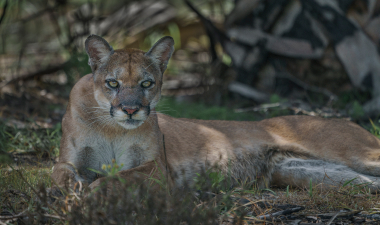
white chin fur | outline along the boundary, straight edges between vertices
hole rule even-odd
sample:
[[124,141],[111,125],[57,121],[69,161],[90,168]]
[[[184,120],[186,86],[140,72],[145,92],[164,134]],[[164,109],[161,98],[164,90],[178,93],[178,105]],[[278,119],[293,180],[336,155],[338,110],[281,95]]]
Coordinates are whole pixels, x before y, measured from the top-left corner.
[[147,118],[145,115],[145,112],[142,110],[140,111],[136,114],[132,116],[132,120],[127,120],[130,119],[128,115],[127,115],[123,112],[120,111],[122,110],[116,110],[114,114],[114,118],[117,122],[120,125],[126,129],[134,129],[142,125]]
[[133,124],[128,124],[127,122],[123,121],[118,121],[118,124],[125,128],[125,129],[129,129],[128,130],[134,129],[140,126],[145,122],[143,121],[139,121]]

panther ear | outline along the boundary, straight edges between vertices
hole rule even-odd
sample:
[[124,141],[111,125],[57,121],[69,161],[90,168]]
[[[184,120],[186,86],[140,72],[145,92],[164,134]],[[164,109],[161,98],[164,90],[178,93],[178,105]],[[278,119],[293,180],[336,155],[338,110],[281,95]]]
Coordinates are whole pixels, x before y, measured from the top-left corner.
[[145,55],[149,56],[151,58],[159,65],[162,74],[165,70],[166,70],[168,62],[174,50],[174,42],[173,38],[169,36],[165,36],[156,42],[153,46]]
[[112,47],[108,44],[108,42],[99,36],[95,35],[91,35],[86,39],[85,44],[85,48],[87,53],[89,57],[89,61],[88,63],[94,73],[97,68],[98,68],[98,66],[106,61],[110,55],[112,55],[114,51]]

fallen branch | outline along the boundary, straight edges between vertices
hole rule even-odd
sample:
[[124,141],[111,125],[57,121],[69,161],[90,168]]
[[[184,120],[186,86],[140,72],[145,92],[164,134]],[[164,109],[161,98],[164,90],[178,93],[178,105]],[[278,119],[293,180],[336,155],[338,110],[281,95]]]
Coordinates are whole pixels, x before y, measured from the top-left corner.
[[256,218],[261,220],[265,219],[269,219],[273,217],[282,215],[286,215],[296,212],[300,211],[306,208],[303,207],[301,206],[299,207],[297,207],[281,211],[273,213],[260,216],[257,216]]
[[263,93],[258,91],[252,87],[238,82],[231,82],[228,87],[228,90],[232,92],[237,93],[245,97],[250,98],[258,102],[266,102],[268,99],[269,101],[269,96]]
[[[264,111],[265,112],[273,108],[277,108],[280,110],[290,110],[294,112],[296,114],[302,113],[304,115],[315,116],[319,116],[327,118],[334,117],[339,117],[346,116],[339,113],[331,112],[326,112],[320,109],[316,109],[315,111],[310,111],[303,109],[299,107],[292,106],[292,102],[289,103],[287,102],[283,103],[276,103],[264,104],[254,107],[245,108],[239,109],[235,109],[234,112],[239,113],[247,112],[252,111],[256,112],[260,111]],[[345,118],[349,120],[349,117]]]
[[322,218],[323,219],[331,218],[330,219],[337,217],[345,217],[360,213],[363,210],[353,210],[355,211],[342,212],[332,213],[318,214],[317,216]]
[[263,44],[268,52],[279,55],[284,56],[296,58],[305,58],[318,59],[322,58],[324,52],[323,48],[314,49],[312,45],[309,41],[305,40],[301,40],[293,38],[284,37],[280,37],[266,33],[258,29],[254,29],[243,27],[235,27],[237,28],[232,28],[227,31],[227,35],[231,38],[235,40],[253,47],[257,45],[265,39],[265,43]]
[[28,22],[41,16],[48,12],[50,12],[56,9],[57,7],[57,5],[53,6],[49,6],[46,8],[36,13],[21,19],[19,20],[23,23]]
[[277,72],[276,77],[285,78],[289,80],[295,84],[308,91],[314,92],[316,93],[320,93],[327,96],[331,100],[335,100],[339,98],[334,94],[328,90],[323,88],[318,87],[309,85],[302,81],[287,73],[281,72],[283,73],[278,73]]
[[227,27],[231,27],[235,22],[240,20],[248,15],[259,5],[260,1],[258,0],[243,0],[239,1],[236,1],[236,5],[235,6],[229,15],[226,17],[225,22],[225,26]]
[[12,83],[23,80],[27,80],[43,76],[44,75],[53,73],[63,69],[67,62],[64,63],[56,66],[52,66],[42,70],[32,73],[23,75],[13,78],[4,81],[0,83],[0,89]]
[[334,220],[341,212],[339,212],[335,214],[326,224],[326,225],[330,225]]
[[281,109],[287,109],[288,105],[285,105],[281,103],[271,103],[267,104],[263,104],[256,107],[252,107],[240,109],[235,109],[234,112],[239,113],[251,111],[257,112],[258,111],[266,111],[271,108],[276,108],[281,107]]
[[300,87],[308,91],[314,92],[316,93],[320,93],[327,96],[332,101],[336,100],[339,98],[337,96],[328,90],[326,89],[314,86],[312,86],[302,81],[291,75],[281,66],[280,66],[278,62],[276,62],[275,61],[274,66],[278,71],[282,71],[280,73],[276,73],[276,77],[284,78],[289,80]]

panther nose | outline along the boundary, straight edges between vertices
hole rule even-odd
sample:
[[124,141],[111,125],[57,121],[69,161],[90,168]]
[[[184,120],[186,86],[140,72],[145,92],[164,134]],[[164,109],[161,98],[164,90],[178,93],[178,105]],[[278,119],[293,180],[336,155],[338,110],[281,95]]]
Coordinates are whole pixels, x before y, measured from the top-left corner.
[[122,106],[122,110],[127,114],[131,115],[140,109],[137,107],[124,106],[123,108]]

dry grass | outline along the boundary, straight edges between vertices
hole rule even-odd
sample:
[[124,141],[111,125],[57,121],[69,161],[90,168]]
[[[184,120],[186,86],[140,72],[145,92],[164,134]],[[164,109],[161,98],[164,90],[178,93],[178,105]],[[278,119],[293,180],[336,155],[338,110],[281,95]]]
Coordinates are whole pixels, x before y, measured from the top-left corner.
[[[371,214],[379,213],[380,196],[372,193],[363,185],[351,185],[351,183],[329,190],[321,189],[319,184],[311,189],[290,188],[286,189],[258,190],[251,187],[237,187],[231,190],[225,190],[221,182],[217,183],[207,175],[198,178],[197,186],[200,190],[196,192],[187,190],[182,190],[167,192],[164,188],[152,194],[146,186],[134,187],[125,186],[124,191],[114,191],[107,196],[99,195],[87,196],[84,190],[78,193],[73,193],[58,199],[52,204],[45,187],[50,186],[50,168],[24,166],[14,169],[4,166],[0,169],[1,181],[1,214],[3,222],[7,221],[11,224],[123,224],[253,224],[269,223],[278,224],[285,223],[298,219],[304,223],[315,217],[323,222],[323,213],[337,212],[341,210],[347,210],[354,214],[360,213],[361,218]],[[297,212],[271,217],[273,213],[284,210],[285,209],[303,208]],[[15,217],[5,221],[4,216]],[[351,217],[345,220],[357,217]]]

